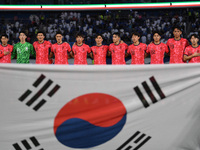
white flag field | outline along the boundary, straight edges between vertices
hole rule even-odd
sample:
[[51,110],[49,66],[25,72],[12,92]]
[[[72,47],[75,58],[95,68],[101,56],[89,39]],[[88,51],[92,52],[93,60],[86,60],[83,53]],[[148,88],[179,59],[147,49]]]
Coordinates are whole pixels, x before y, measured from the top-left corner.
[[105,66],[39,65],[0,64],[0,94],[1,98],[0,111],[0,150],[94,150],[200,150],[200,64],[149,65]]

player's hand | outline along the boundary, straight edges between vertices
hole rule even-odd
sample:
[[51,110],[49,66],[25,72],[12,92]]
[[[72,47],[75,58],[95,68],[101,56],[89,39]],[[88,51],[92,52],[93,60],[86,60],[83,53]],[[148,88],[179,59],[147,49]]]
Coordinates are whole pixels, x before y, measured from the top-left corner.
[[4,51],[4,55],[7,55],[11,53],[8,51]]
[[200,56],[200,53],[195,52],[193,55],[195,57],[196,57]]

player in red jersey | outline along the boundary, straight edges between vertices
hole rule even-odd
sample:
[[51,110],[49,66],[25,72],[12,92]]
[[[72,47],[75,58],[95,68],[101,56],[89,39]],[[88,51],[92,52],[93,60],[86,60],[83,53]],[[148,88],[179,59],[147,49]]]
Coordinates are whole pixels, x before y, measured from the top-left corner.
[[174,37],[175,38],[170,38],[167,42],[167,46],[169,47],[170,51],[170,63],[184,63],[183,60],[183,54],[185,49],[189,44],[187,40],[188,39],[181,38],[181,36],[182,32],[180,27],[174,27],[173,33]]
[[44,32],[40,31],[38,31],[37,36],[38,41],[37,41],[33,43],[33,46],[36,52],[36,64],[49,64],[51,61],[48,59],[50,58],[49,53],[51,49],[52,44],[48,41],[44,40],[45,36]]
[[11,63],[11,53],[13,50],[13,46],[8,44],[7,41],[8,43],[8,39],[9,40],[7,35],[6,34],[2,34],[4,35],[1,35],[1,40],[2,44],[0,46],[0,63]]
[[119,33],[114,33],[113,36],[113,43],[109,45],[109,50],[111,54],[112,58],[112,64],[115,65],[119,65],[126,64],[125,59],[125,57],[129,56],[128,55],[126,49],[127,51],[128,45],[126,43],[122,42],[121,43],[121,39]]
[[73,45],[72,50],[72,57],[74,57],[74,64],[77,65],[85,65],[89,64],[87,62],[87,54],[91,53],[91,48],[87,45],[83,43],[84,39],[84,36],[80,33],[79,32],[76,36],[76,44]]
[[55,36],[57,43],[53,44],[51,48],[50,58],[51,56],[52,58],[54,52],[55,57],[55,64],[68,64],[68,58],[70,58],[71,49],[70,45],[66,42],[63,43],[62,39],[63,37],[62,33],[59,31],[58,31]]
[[101,65],[106,64],[106,57],[108,53],[108,46],[106,45],[102,45],[103,39],[102,35],[98,34],[98,36],[97,34],[95,38],[96,44],[96,46],[91,47],[91,51],[92,51],[90,54],[91,58],[94,58],[94,64]]
[[145,57],[149,54],[150,54],[151,58],[151,64],[164,64],[163,58],[164,60],[164,54],[169,52],[168,48],[166,44],[160,42],[161,36],[162,35],[158,32],[156,30],[153,34],[153,36],[154,42],[153,42],[148,45]]
[[191,45],[187,47],[186,48],[184,52],[184,58],[183,56],[184,61],[188,61],[189,59],[189,63],[200,63],[200,46],[198,44],[199,39],[197,35],[196,34],[192,34],[190,40],[192,44],[193,45]]
[[131,64],[144,64],[144,60],[147,47],[147,45],[143,43],[141,43],[139,42],[140,36],[141,35],[137,32],[135,32],[132,34],[132,38],[133,44],[128,47],[128,49],[127,53],[130,54],[132,59]]

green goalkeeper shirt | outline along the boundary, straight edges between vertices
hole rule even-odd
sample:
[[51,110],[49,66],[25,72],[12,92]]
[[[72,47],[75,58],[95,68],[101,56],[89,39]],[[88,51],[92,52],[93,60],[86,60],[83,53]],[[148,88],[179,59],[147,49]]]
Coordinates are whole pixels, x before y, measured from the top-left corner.
[[11,57],[13,59],[17,54],[17,63],[29,63],[30,54],[34,56],[35,56],[35,51],[34,53],[33,45],[27,42],[26,42],[23,44],[19,42],[20,43],[15,44],[13,50]]

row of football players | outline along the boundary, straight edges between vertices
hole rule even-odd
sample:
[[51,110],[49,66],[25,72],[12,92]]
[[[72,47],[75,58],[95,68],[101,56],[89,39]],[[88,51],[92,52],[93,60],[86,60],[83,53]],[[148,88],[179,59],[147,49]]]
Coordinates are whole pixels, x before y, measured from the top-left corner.
[[183,63],[187,61],[190,63],[200,63],[200,48],[198,44],[199,39],[197,35],[193,34],[190,39],[191,43],[190,47],[187,40],[181,37],[182,32],[179,27],[175,27],[173,31],[174,38],[169,39],[166,44],[160,42],[161,36],[159,32],[153,32],[153,41],[148,45],[139,42],[140,37],[139,33],[135,32],[132,34],[132,38],[133,44],[129,46],[127,44],[120,40],[120,36],[117,32],[113,34],[113,43],[108,46],[102,45],[103,39],[101,35],[95,36],[96,46],[90,47],[82,42],[85,40],[82,34],[76,34],[76,42],[71,49],[70,45],[66,42],[62,42],[63,36],[61,32],[57,32],[56,36],[55,36],[57,43],[52,45],[49,41],[44,40],[45,36],[44,33],[39,31],[37,34],[38,41],[34,42],[33,45],[25,41],[27,37],[24,32],[20,32],[19,36],[20,42],[14,45],[14,47],[8,44],[7,45],[8,39],[7,35],[2,35],[1,37],[2,45],[0,45],[0,63],[11,63],[11,59],[17,57],[17,63],[29,63],[29,59],[30,55],[36,56],[36,64],[51,64],[53,55],[55,56],[55,64],[68,64],[68,58],[74,58],[74,64],[87,64],[87,55],[94,59],[94,64],[106,64],[106,57],[111,55],[112,59],[112,64],[126,64],[125,59],[130,54],[132,59],[131,64],[144,64],[144,60],[149,54],[151,58],[151,64],[164,64],[163,60],[165,55],[166,54],[170,55],[170,63]]

